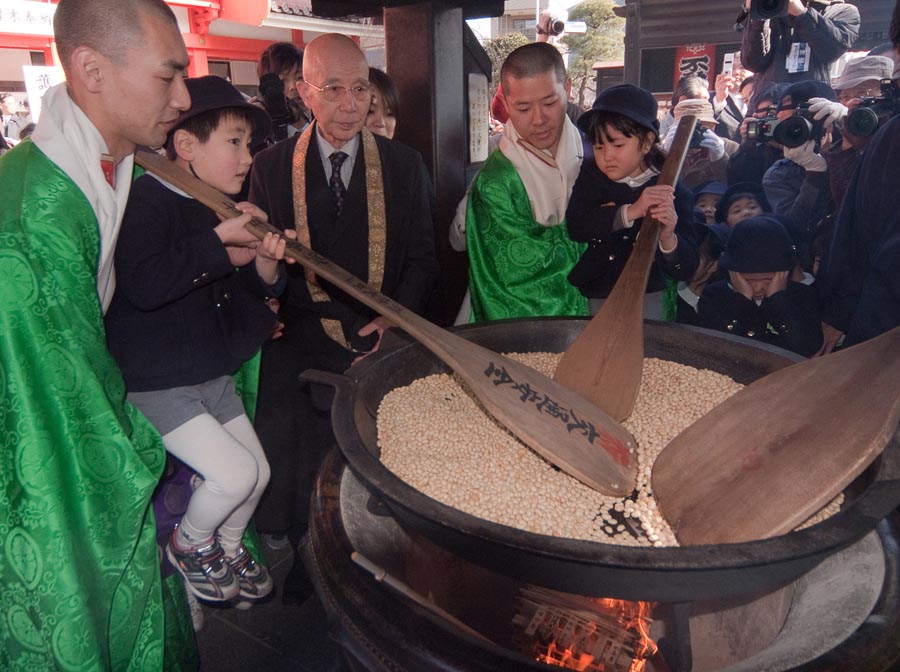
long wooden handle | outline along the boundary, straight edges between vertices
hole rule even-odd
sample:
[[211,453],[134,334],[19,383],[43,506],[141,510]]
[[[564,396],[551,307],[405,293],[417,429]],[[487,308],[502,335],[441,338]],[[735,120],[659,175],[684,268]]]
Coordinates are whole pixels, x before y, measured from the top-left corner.
[[[614,419],[623,420],[631,414],[637,397],[642,377],[643,359],[643,320],[642,309],[649,272],[656,254],[661,226],[652,216],[646,216],[630,255],[611,292],[598,312],[564,354],[554,376],[555,380],[595,403]],[[680,119],[673,145],[663,167],[658,184],[675,185],[685,157],[696,120],[692,115]]]
[[[401,327],[447,364],[464,379],[489,413],[525,443],[550,462],[591,487],[608,494],[622,496],[632,492],[636,479],[636,445],[632,435],[618,423],[582,397],[526,366],[448,332],[412,312],[322,256],[286,237],[287,245],[285,254]],[[144,151],[136,153],[136,161],[144,168],[184,191],[223,216],[233,217],[241,214],[231,199],[159,155]],[[262,239],[269,232],[283,237],[281,230],[252,217],[246,228]]]
[[[658,220],[648,213],[644,218],[632,252],[618,280],[611,293],[626,290],[628,285],[633,282],[640,284],[642,293],[644,292],[656,251],[662,226]],[[697,120],[694,115],[686,115],[680,119],[673,142],[656,185],[675,186],[681,171],[687,153]]]

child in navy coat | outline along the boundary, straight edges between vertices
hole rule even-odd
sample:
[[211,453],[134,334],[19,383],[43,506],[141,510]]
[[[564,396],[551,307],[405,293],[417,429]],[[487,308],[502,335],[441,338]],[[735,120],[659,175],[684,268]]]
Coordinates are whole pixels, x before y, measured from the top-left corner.
[[650,273],[644,305],[644,317],[659,319],[663,318],[663,294],[667,284],[666,277],[687,281],[693,274],[698,264],[698,253],[693,233],[693,194],[683,185],[669,186],[656,184],[665,156],[658,142],[657,102],[651,93],[632,85],[624,84],[606,89],[598,95],[591,110],[580,117],[577,124],[593,147],[593,161],[586,159],[573,188],[566,214],[566,223],[572,240],[588,243],[588,247],[569,275],[569,281],[590,299],[591,311],[595,313],[610,292],[626,263],[645,218],[653,215],[661,224],[658,251]]
[[822,340],[817,293],[813,286],[791,280],[791,274],[797,263],[795,248],[788,232],[778,219],[770,215],[761,215],[741,221],[734,227],[719,261],[719,268],[728,274],[727,278],[710,284],[705,288],[698,305],[698,326],[709,328],[753,339],[787,349],[808,357],[818,350]]
[[[263,450],[236,391],[232,376],[275,330],[276,317],[265,301],[281,293],[286,280],[282,262],[286,242],[269,233],[261,243],[244,228],[251,215],[265,219],[265,214],[250,203],[237,204],[242,215],[222,221],[214,211],[162,179],[148,174],[138,179],[131,190],[115,255],[117,289],[106,317],[108,347],[122,369],[128,393],[127,400],[141,410],[159,431],[167,450],[202,477],[166,547],[166,556],[183,577],[191,594],[205,601],[256,600],[270,592],[274,584],[266,567],[254,560],[242,542],[244,532],[269,479],[270,471]],[[238,90],[221,77],[209,76],[186,80],[193,104],[169,133],[169,159],[208,184],[228,194],[239,193],[251,164],[251,140],[266,137],[270,123],[266,112],[246,102]]]

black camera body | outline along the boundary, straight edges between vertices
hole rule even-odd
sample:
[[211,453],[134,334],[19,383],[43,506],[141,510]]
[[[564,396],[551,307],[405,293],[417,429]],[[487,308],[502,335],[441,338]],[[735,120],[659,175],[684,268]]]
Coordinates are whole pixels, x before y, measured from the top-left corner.
[[746,134],[748,144],[764,144],[769,140],[773,139],[775,130],[779,123],[778,117],[767,117],[759,119],[753,118],[749,119],[747,123]]
[[790,148],[797,148],[811,140],[818,142],[825,136],[824,120],[814,120],[814,115],[809,111],[810,103],[802,103],[796,107],[792,116],[779,123],[773,132],[772,138],[781,145]]
[[286,126],[294,121],[288,104],[288,100],[284,94],[284,83],[276,74],[268,73],[261,76],[258,86],[260,97],[272,121],[274,131],[273,135],[277,140],[286,138]]
[[749,11],[749,15],[750,19],[762,20],[788,16],[788,0],[751,0]]
[[881,95],[877,97],[867,97],[862,99],[861,104],[850,111],[844,122],[844,128],[850,133],[859,137],[867,137],[873,135],[886,121],[900,112],[900,86],[891,79],[883,79],[881,83]]
[[698,123],[694,128],[689,145],[689,149],[697,149],[701,148],[701,144],[704,138],[706,129]]

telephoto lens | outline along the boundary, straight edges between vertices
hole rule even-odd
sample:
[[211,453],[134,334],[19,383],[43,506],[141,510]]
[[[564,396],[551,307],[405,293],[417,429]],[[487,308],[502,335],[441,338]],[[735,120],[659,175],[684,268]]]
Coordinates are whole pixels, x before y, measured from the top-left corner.
[[749,15],[751,19],[764,20],[788,15],[788,0],[752,0],[750,6]]

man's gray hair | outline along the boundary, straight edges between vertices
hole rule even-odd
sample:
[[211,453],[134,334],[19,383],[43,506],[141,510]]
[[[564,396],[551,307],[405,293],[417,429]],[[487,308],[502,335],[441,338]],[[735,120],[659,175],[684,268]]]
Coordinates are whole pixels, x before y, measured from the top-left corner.
[[146,14],[170,21],[177,28],[177,19],[168,5],[162,0],[59,0],[53,22],[58,53],[64,69],[68,69],[71,56],[77,47],[86,46],[96,50],[111,60],[122,63],[128,50],[142,43],[142,22]]

